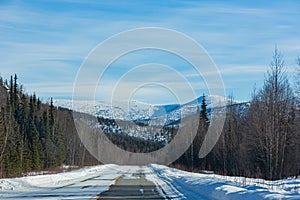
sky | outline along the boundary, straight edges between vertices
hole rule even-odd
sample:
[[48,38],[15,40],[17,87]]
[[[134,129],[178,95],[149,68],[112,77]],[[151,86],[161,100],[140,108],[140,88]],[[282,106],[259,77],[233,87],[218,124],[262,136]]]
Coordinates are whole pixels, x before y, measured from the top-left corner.
[[[201,46],[208,54],[219,70],[224,86],[226,96],[232,96],[236,99],[242,101],[250,101],[253,88],[261,87],[270,64],[274,50],[275,44],[284,57],[288,75],[292,77],[293,71],[296,66],[296,59],[300,54],[300,1],[295,0],[279,1],[237,1],[233,0],[225,1],[173,1],[169,0],[161,1],[129,0],[117,1],[63,0],[36,1],[0,0],[0,73],[3,78],[7,79],[16,72],[27,93],[35,93],[45,101],[52,97],[58,99],[72,99],[74,86],[83,63],[95,47],[115,35],[129,30],[146,27],[155,27],[177,31],[191,38]],[[97,100],[110,100],[117,82],[121,84],[118,97],[121,99],[130,93],[132,99],[152,103],[172,103],[181,96],[186,96],[187,91],[186,87],[182,87],[183,81],[187,81],[193,89],[195,96],[210,93],[207,84],[209,76],[196,76],[190,63],[183,59],[171,53],[154,49],[145,49],[124,55],[114,61],[102,76],[97,74],[99,80],[95,88],[95,96]],[[151,63],[169,67],[186,79],[177,79],[175,75],[167,70],[159,70],[154,67],[136,71],[135,77],[125,75],[137,67]],[[163,83],[156,83],[144,82],[150,77],[160,77]],[[166,86],[167,81],[173,87],[179,89],[175,92]],[[133,38],[125,41],[131,44],[138,42]],[[128,91],[132,85],[139,85],[132,91]],[[167,42],[162,38],[161,43]],[[82,95],[82,99],[88,98]]]

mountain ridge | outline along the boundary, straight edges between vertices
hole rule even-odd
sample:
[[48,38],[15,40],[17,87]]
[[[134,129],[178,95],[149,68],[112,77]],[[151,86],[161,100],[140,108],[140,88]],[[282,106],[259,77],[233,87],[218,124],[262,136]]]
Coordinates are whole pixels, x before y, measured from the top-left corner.
[[[167,119],[177,120],[185,116],[195,113],[200,107],[202,100],[203,96],[202,96],[181,105],[176,103],[172,104],[150,104],[139,101],[134,100],[129,102],[123,101],[115,101],[110,103],[103,101],[81,100],[66,100],[62,99],[54,100],[53,102],[55,106],[61,107],[76,111],[85,113],[90,114],[97,117],[102,117],[110,119],[129,120],[129,121],[142,120],[149,120],[161,117],[165,115]],[[216,107],[221,107],[229,104],[231,100],[224,97],[219,96],[215,95],[207,95],[206,98],[206,103],[209,110]],[[233,100],[233,103],[240,103],[239,101]]]

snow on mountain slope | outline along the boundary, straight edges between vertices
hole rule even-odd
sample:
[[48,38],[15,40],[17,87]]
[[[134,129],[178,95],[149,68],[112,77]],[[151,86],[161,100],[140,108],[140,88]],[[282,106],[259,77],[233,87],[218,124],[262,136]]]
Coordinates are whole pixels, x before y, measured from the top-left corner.
[[134,101],[129,104],[126,102],[119,101],[112,104],[108,102],[98,101],[94,101],[74,100],[65,100],[59,99],[53,101],[54,105],[58,106],[72,110],[89,114],[109,119],[132,120],[139,118],[143,118],[145,119],[152,115],[155,109],[153,105],[141,103],[136,101]]
[[[127,102],[123,101],[115,101],[111,103],[99,101],[63,100],[54,100],[54,105],[74,110],[80,112],[89,114],[98,117],[99,125],[93,127],[99,128],[103,131],[109,133],[114,133],[123,134],[144,139],[158,142],[164,144],[168,143],[170,140],[172,135],[170,131],[180,123],[181,119],[189,115],[194,114],[200,109],[203,96],[182,105],[177,104],[163,105],[154,105],[136,101]],[[222,109],[217,109],[230,103],[230,100],[216,95],[211,95],[206,97],[208,116],[212,113],[218,114],[218,112],[223,112]],[[235,100],[233,103],[237,103]]]
[[[185,116],[195,113],[201,104],[202,96],[201,97],[186,103],[182,105],[178,104],[162,105],[154,105],[141,102],[137,101],[132,101],[128,104],[129,103],[124,101],[112,102],[95,101],[67,100],[54,100],[54,105],[70,109],[74,109],[76,111],[91,114],[91,115],[105,118],[110,119],[115,119],[131,121],[142,120],[148,120],[152,119],[161,118],[161,122],[169,123],[180,119]],[[214,95],[209,95],[206,100],[209,109],[225,105],[229,103],[229,100],[223,97],[218,96]],[[236,101],[233,102],[236,103]]]
[[161,195],[167,199],[182,199],[209,200],[207,199],[238,200],[271,199],[300,199],[300,179],[297,178],[274,181],[269,181],[240,177],[233,177],[208,174],[192,173],[170,168],[165,166],[153,164],[146,166],[120,166],[113,164],[89,167],[69,172],[47,175],[41,175],[18,178],[6,179],[0,179],[0,199],[12,199],[16,200],[23,199],[42,199],[46,200],[59,199],[89,199],[104,191],[108,190],[110,185],[114,183],[115,179],[121,175],[127,177],[134,177],[134,174],[145,174],[147,179],[155,184]]

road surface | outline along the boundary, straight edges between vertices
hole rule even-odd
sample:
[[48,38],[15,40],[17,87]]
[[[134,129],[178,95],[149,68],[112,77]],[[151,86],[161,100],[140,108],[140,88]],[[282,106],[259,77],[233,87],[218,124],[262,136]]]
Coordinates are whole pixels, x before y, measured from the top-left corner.
[[262,199],[265,200],[277,199],[300,200],[300,178],[264,182],[260,179],[254,179],[242,177],[234,177],[211,174],[192,173],[170,168],[165,166],[152,164],[147,166],[122,166],[109,164],[83,168],[67,172],[47,175],[40,175],[9,179],[0,179],[0,200],[56,200],[111,199],[131,199],[135,200],[142,199],[163,199],[182,200],[186,199],[205,200],[217,199],[244,200]]
[[138,173],[134,174],[131,174],[131,176],[126,178],[123,175],[116,178],[115,183],[110,187],[108,191],[103,192],[98,195],[97,195],[95,199],[101,199],[105,200],[114,199],[130,199],[134,200],[145,199],[149,200],[166,199],[162,197],[161,197],[154,183],[147,180],[144,173]]
[[[159,194],[163,191],[158,191],[157,186],[151,181],[147,180],[146,175],[151,174],[148,167],[134,166],[114,166],[110,167],[104,167],[99,170],[92,170],[89,172],[84,172],[83,175],[75,173],[74,175],[67,173],[61,173],[58,178],[53,177],[53,175],[49,175],[34,177],[24,177],[29,179],[29,183],[26,182],[23,187],[27,189],[23,191],[21,190],[16,193],[9,191],[3,194],[2,198],[0,193],[0,199],[27,199],[33,200],[37,199],[46,200],[56,200],[60,199],[64,200],[91,199],[136,199],[134,200],[143,199],[166,199]],[[22,183],[22,180],[18,180],[18,184]],[[14,190],[19,187],[15,186]]]

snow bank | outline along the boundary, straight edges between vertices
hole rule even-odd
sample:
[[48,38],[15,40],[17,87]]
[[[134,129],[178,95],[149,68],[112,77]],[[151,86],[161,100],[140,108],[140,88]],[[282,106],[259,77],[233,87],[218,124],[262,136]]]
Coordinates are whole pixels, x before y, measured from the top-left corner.
[[[212,174],[204,174],[192,173],[170,168],[164,166],[152,164],[148,166],[153,173],[148,176],[149,180],[154,180],[154,182],[162,182],[162,189],[166,191],[166,193],[171,193],[179,199],[203,199],[242,200],[265,199],[300,199],[300,179],[291,179],[275,181],[264,181],[260,179],[253,179],[241,177],[235,177],[223,176]],[[235,180],[243,180],[244,184],[241,184]],[[171,184],[173,188],[169,187]],[[155,173],[155,176],[151,175]]]
[[[116,165],[99,165],[101,166],[88,167],[72,171],[62,173],[54,174],[43,175],[29,176],[20,178],[4,179],[0,179],[0,199],[68,199],[64,197],[72,196],[73,200],[75,198],[73,195],[77,195],[76,198],[85,199],[90,196],[99,194],[100,192],[108,190],[109,186],[114,183],[114,179],[117,175],[119,171]],[[89,182],[87,185],[87,180]]]

